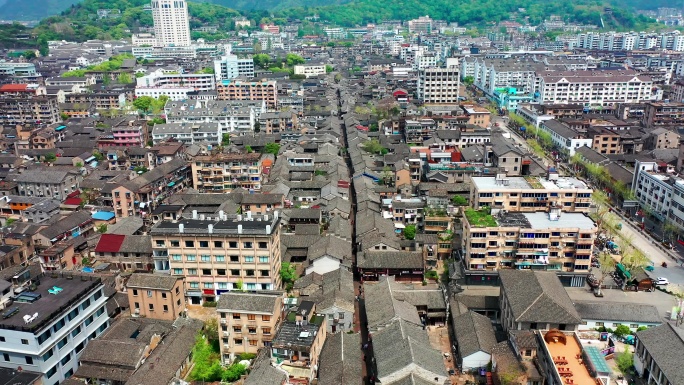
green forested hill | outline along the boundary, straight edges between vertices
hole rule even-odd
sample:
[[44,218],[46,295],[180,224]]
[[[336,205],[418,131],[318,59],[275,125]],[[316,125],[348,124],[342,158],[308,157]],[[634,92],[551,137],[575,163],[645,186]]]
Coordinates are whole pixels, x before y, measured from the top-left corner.
[[82,0],[0,0],[0,19],[5,20],[39,20],[51,15],[58,14],[73,4],[77,3]]

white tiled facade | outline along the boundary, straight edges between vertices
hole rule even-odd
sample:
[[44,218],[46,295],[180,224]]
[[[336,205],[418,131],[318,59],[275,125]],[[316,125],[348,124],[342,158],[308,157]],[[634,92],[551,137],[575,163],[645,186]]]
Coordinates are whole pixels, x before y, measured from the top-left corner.
[[167,46],[172,46],[183,47],[190,46],[191,42],[191,38],[189,26],[189,20],[187,4],[186,0],[151,0],[152,12],[154,24],[155,35],[160,45]]

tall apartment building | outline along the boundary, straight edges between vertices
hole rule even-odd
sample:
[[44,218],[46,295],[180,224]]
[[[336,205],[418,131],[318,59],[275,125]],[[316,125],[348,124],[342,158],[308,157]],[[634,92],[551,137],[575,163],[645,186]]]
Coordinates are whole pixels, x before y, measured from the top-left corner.
[[194,187],[201,193],[227,193],[239,187],[252,191],[258,191],[261,189],[262,175],[262,164],[261,155],[257,153],[221,153],[217,154],[199,156],[195,157],[192,163],[192,175]]
[[432,33],[433,27],[433,21],[430,17],[426,15],[427,16],[422,16],[417,19],[409,20],[408,25],[409,33],[417,33],[428,34]]
[[267,112],[260,115],[259,119],[260,127],[260,131],[267,134],[278,133],[297,130],[298,117],[296,113],[292,111],[284,111],[282,112]]
[[3,111],[0,115],[0,124],[7,126],[23,125],[40,123],[49,124],[57,123],[61,121],[59,114],[58,101],[54,98],[39,96],[41,97],[28,97],[24,98],[8,97],[0,98],[0,111]]
[[467,211],[463,222],[464,258],[468,270],[477,270],[522,269],[580,272],[589,272],[593,245],[597,230],[596,226],[592,219],[581,213],[563,213],[557,208],[548,213],[542,212],[521,213],[517,212],[500,212],[496,216],[488,215],[482,212]]
[[[635,164],[635,171],[633,180],[631,185],[640,206],[660,221],[664,221],[669,217],[673,223],[680,227],[683,227],[681,218],[684,218],[684,207],[679,203],[684,192],[684,180],[665,172],[659,168],[658,162],[654,161],[649,162],[637,160]],[[670,209],[673,202],[673,197],[677,197],[676,208]],[[675,187],[677,187],[677,192],[675,193]]]
[[[42,384],[57,384],[74,374],[79,366],[80,355],[90,340],[97,337],[109,327],[109,319],[105,306],[104,287],[99,278],[90,276],[86,279],[48,276],[30,277],[28,271],[19,277],[25,285],[14,287],[14,291],[20,287],[26,290],[18,294],[13,304],[3,310],[0,319],[0,352],[3,358],[2,367],[42,373]],[[29,291],[29,283],[38,284],[35,289]]]
[[459,68],[457,63],[450,65],[448,64],[446,68],[427,68],[419,71],[417,88],[418,98],[425,103],[458,104],[460,78],[459,75]]
[[615,106],[619,103],[640,103],[649,101],[653,98],[652,89],[653,82],[650,76],[640,74],[632,70],[601,70],[599,71],[570,71],[566,72],[554,71],[540,74],[538,101],[543,104],[581,104],[585,106]]
[[222,362],[231,362],[238,355],[242,353],[251,353],[255,354],[264,347],[269,346],[280,324],[283,307],[283,292],[244,293],[238,292],[229,292],[221,295],[218,301],[217,308],[220,322],[219,335]]
[[152,0],[151,4],[155,35],[158,43],[162,46],[168,46],[183,47],[190,46],[191,40],[187,2],[184,0]]
[[277,103],[278,89],[276,80],[246,81],[248,80],[221,80],[217,86],[218,100],[236,100],[265,101],[268,108],[277,108]]
[[577,35],[577,47],[587,49],[614,51],[647,50],[651,49],[676,51],[680,52],[684,51],[684,37],[680,31],[673,31],[658,33],[651,33],[650,32],[624,32],[620,33],[612,32],[599,33],[595,32],[581,33]]
[[136,97],[145,96],[149,96],[157,98],[163,95],[169,96],[170,100],[182,100],[187,99],[187,93],[195,91],[208,91],[216,89],[215,79],[213,74],[196,74],[190,73],[174,74],[166,73],[161,70],[156,71],[136,79],[136,84],[135,93]]
[[190,102],[169,101],[165,107],[165,112],[168,123],[190,123],[213,122],[218,123],[222,134],[236,132],[251,132],[254,128],[254,124],[261,114],[266,111],[266,102],[262,100],[197,100]]
[[255,73],[254,61],[250,58],[240,58],[236,55],[229,53],[214,61],[214,72],[217,81],[238,78],[238,77],[247,78],[253,78]]
[[[251,215],[251,211],[243,215],[228,215],[221,212],[211,219],[198,216],[195,210],[192,219],[184,219],[176,222],[168,221],[159,222],[151,229],[153,256],[171,275],[185,277],[185,294],[190,304],[200,304],[204,301],[215,301],[218,296],[231,290],[245,289],[250,291],[273,290],[280,288],[281,282],[279,273],[281,265],[280,234],[280,220],[277,210],[271,215]],[[169,265],[163,266],[166,260]]]
[[663,102],[653,102],[649,103],[646,103],[644,107],[644,113],[642,121],[645,127],[649,127],[665,125],[672,126],[680,126],[684,124],[684,103],[680,102],[671,102],[667,103]]
[[588,213],[590,209],[592,190],[583,181],[569,177],[559,177],[554,179],[531,177],[508,177],[504,175],[493,177],[471,177],[470,203],[472,207],[478,208],[486,206],[496,209],[500,209],[508,211],[526,212],[547,211],[554,207],[566,212],[579,212]]

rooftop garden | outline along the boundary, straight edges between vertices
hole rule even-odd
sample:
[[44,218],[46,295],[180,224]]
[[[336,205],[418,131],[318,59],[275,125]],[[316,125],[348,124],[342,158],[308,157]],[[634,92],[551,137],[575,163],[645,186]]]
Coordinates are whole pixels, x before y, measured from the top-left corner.
[[529,183],[532,188],[537,189],[544,189],[544,187],[537,178],[530,176],[524,176],[525,180]]
[[495,219],[491,214],[491,208],[487,207],[484,207],[478,210],[471,208],[466,209],[464,213],[469,223],[473,227],[497,227],[498,225]]

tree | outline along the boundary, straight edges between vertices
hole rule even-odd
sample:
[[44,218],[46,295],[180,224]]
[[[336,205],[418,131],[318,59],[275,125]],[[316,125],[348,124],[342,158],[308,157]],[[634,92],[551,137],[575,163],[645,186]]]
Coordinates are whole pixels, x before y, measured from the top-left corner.
[[103,224],[98,225],[96,229],[97,232],[101,234],[107,233],[108,227],[106,223],[101,223]]
[[235,284],[235,289],[238,291],[244,291],[244,282],[241,280],[237,280]]
[[141,96],[136,98],[133,102],[133,106],[139,110],[140,111],[144,112],[148,112],[150,109],[154,100],[154,98],[147,96]]
[[330,73],[333,72],[334,68],[332,66],[328,65],[325,66],[326,69],[326,73]]
[[286,63],[288,67],[293,67],[294,65],[303,64],[305,63],[305,59],[302,57],[296,54],[288,53],[286,56]]
[[599,261],[600,267],[599,269],[601,274],[598,280],[598,288],[597,292],[600,296],[601,292],[601,288],[605,280],[609,275],[615,271],[615,267],[616,265],[615,261],[608,251],[602,251],[599,257]]
[[218,327],[219,327],[217,319],[212,317],[207,320],[204,325],[204,333],[207,338],[207,340],[210,344],[219,341],[219,336]]
[[94,150],[92,153],[92,156],[98,161],[102,161],[104,159],[104,155],[99,152],[98,150]]
[[253,153],[254,151],[250,145],[246,145],[248,146],[245,146],[245,149],[247,153]]
[[270,67],[271,61],[271,57],[267,54],[257,54],[253,56],[253,59],[255,66],[261,67],[263,69],[267,69]]
[[69,115],[63,112],[61,114],[60,112],[60,117],[62,121],[67,121],[69,119]]
[[285,284],[287,291],[291,290],[293,285],[297,278],[295,266],[288,262],[282,262],[280,272],[281,281]]
[[256,133],[260,132],[260,122],[255,120],[253,127],[253,131]]
[[675,235],[679,232],[679,228],[670,221],[668,220],[663,226],[663,233],[664,241],[666,240],[670,242],[672,242]]
[[615,329],[613,333],[616,337],[621,338],[632,333],[628,325],[619,324]]
[[45,162],[50,163],[52,163],[56,161],[56,155],[53,153],[47,153],[45,156]]
[[380,144],[378,140],[374,139],[371,139],[371,140],[364,142],[362,146],[362,149],[367,152],[373,154],[381,154],[386,153],[387,150]]
[[464,197],[460,195],[455,195],[452,199],[452,203],[458,206],[466,206],[467,204],[467,199]]
[[281,146],[279,144],[275,143],[268,143],[264,146],[263,153],[269,153],[274,155],[276,157],[279,153],[280,148]]
[[406,226],[403,231],[404,238],[408,240],[413,240],[415,239],[416,231],[416,226],[411,224],[410,225],[406,225]]
[[383,168],[382,175],[382,179],[385,185],[389,186],[393,186],[394,184],[394,174],[390,167],[386,164]]
[[472,85],[474,82],[474,77],[472,76],[467,76],[463,79],[463,83],[467,85]]
[[35,50],[25,50],[22,55],[25,59],[30,61],[31,60],[35,59],[37,56]]
[[523,371],[517,363],[514,363],[504,367],[497,368],[496,375],[498,377],[500,385],[516,385],[520,384],[519,378],[525,373]]
[[118,83],[125,84],[129,84],[133,82],[130,74],[128,73],[120,73],[117,79]]
[[222,136],[222,140],[221,144],[224,146],[228,146],[230,143],[230,134],[226,133],[225,132]]
[[[630,375],[632,371],[633,363],[633,353],[626,348],[615,356],[615,362],[618,369],[624,376]],[[624,325],[619,325],[622,326]]]

